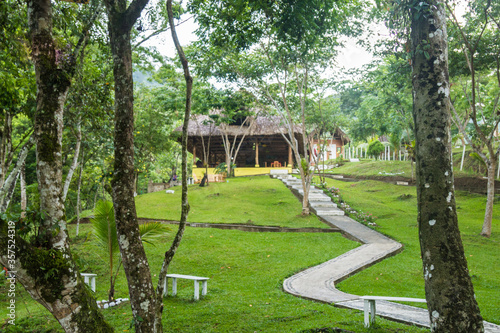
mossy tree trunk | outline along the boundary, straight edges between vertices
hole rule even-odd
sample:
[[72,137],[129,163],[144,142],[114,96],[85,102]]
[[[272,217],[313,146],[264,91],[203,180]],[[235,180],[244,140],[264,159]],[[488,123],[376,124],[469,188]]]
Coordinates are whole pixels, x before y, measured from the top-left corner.
[[413,113],[415,125],[418,214],[419,234],[424,275],[426,296],[431,323],[431,332],[448,332],[459,333],[484,332],[482,319],[475,297],[459,232],[454,194],[450,128],[451,122],[449,108],[448,52],[447,47],[446,18],[443,2],[439,0],[429,0],[421,2],[411,9],[412,20],[411,24],[413,79]]
[[136,332],[161,332],[161,325],[155,327],[156,310],[158,301],[154,290],[149,266],[143,245],[141,241],[134,199],[135,183],[134,160],[134,141],[133,137],[134,125],[133,92],[131,38],[131,29],[149,0],[135,0],[127,7],[127,0],[105,0],[108,18],[108,27],[114,64],[115,94],[114,151],[114,173],[112,181],[112,193],[115,215],[117,235],[123,265],[127,279],[134,323]]
[[35,67],[37,88],[37,104],[35,116],[34,133],[36,144],[37,174],[40,202],[40,215],[36,216],[39,221],[37,236],[29,242],[17,234],[15,239],[16,251],[15,265],[8,261],[5,251],[11,240],[6,237],[7,222],[1,221],[1,261],[9,270],[16,271],[17,280],[21,283],[32,297],[51,312],[66,332],[109,332],[113,330],[104,320],[89,289],[84,283],[72,258],[69,246],[64,207],[61,197],[62,191],[62,148],[63,108],[70,85],[75,63],[75,57],[85,40],[81,38],[74,54],[59,58],[56,55],[56,45],[52,33],[52,5],[50,0],[29,0],[27,4],[32,56]]

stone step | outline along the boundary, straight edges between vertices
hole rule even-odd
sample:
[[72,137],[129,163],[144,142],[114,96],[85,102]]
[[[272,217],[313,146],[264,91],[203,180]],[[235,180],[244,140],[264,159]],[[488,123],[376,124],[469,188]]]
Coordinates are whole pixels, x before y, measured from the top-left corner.
[[309,204],[314,208],[337,208],[337,204],[333,202],[319,201],[311,201],[310,199]]
[[315,197],[309,197],[309,202],[331,202],[331,198],[325,195],[321,196]]
[[316,211],[316,215],[331,216],[341,216],[345,215],[345,212],[337,208],[317,208],[313,209]]

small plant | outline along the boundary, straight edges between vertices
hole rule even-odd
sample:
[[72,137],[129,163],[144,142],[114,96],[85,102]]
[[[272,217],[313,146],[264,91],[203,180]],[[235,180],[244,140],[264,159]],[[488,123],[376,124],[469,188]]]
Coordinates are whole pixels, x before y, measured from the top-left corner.
[[413,196],[410,194],[403,194],[399,196],[398,199],[401,200],[407,200],[412,198]]
[[[96,242],[106,255],[108,260],[110,288],[108,294],[109,301],[114,300],[114,288],[117,276],[122,264],[120,257],[118,259],[118,267],[114,273],[114,262],[119,252],[119,245],[117,237],[113,203],[109,201],[99,201],[94,211],[94,217],[91,221]],[[139,225],[139,229],[142,242],[154,245],[151,241],[162,235],[164,235],[167,229],[160,222],[150,222]]]
[[353,208],[347,203],[343,199],[340,192],[340,189],[335,187],[329,187],[331,188],[324,189],[325,193],[330,196],[335,203],[337,203],[338,207],[344,211],[346,215],[361,223],[366,224],[373,226],[376,225],[374,221],[378,218],[370,213],[365,213],[361,211],[358,211]]

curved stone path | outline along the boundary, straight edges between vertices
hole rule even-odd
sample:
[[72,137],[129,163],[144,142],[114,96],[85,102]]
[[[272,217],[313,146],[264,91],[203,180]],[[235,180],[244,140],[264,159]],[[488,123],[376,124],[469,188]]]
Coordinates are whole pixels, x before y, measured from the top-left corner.
[[[340,256],[301,272],[285,280],[283,286],[285,291],[296,296],[322,302],[331,303],[335,306],[359,310],[363,311],[363,301],[356,295],[348,294],[336,289],[335,284],[359,271],[401,251],[403,245],[391,239],[342,214],[335,204],[327,209],[328,214],[322,214],[322,211],[314,206],[314,202],[325,202],[321,198],[319,190],[311,188],[315,194],[309,200],[312,208],[318,216],[334,228],[338,228],[348,237],[359,241],[362,245]],[[429,313],[426,309],[385,301],[377,301],[377,315],[383,317],[400,322],[426,327],[430,327]],[[293,191],[295,195],[300,197],[302,191],[300,181],[291,176],[276,177],[280,179]],[[484,321],[485,332],[496,333],[500,332],[500,326]],[[329,197],[321,193],[331,201]],[[339,211],[335,214],[334,209]]]

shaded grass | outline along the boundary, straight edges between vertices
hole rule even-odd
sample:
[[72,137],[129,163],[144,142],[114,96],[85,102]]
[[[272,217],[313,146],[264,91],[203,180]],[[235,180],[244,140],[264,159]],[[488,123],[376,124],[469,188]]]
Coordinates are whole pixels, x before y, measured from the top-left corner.
[[[418,236],[416,187],[400,186],[374,181],[363,181],[350,183],[328,179],[328,185],[340,188],[341,196],[355,209],[371,213],[378,217],[376,230],[381,232],[401,242],[404,246],[403,252],[394,257],[389,258],[373,266],[340,283],[338,287],[344,291],[355,294],[398,296],[425,298],[423,274]],[[493,218],[493,232],[490,239],[479,236],[484,216],[486,196],[457,191],[456,197],[459,225],[470,272],[476,295],[483,316],[486,320],[496,323],[500,323],[500,286],[498,279],[500,271],[498,263],[500,256],[498,251],[500,243],[500,210],[495,203]],[[412,196],[401,201],[401,197],[408,194]]]
[[[191,208],[187,222],[224,223],[245,223],[259,225],[290,227],[307,227],[328,228],[314,214],[305,217],[300,216],[302,209],[296,197],[279,181],[268,176],[231,178],[228,183],[212,183],[207,187],[202,187],[195,185],[189,187],[189,200]],[[139,217],[175,220],[180,220],[180,213],[181,191],[180,187],[174,187],[175,194],[167,194],[163,191],[141,195],[136,198],[137,212]]]

